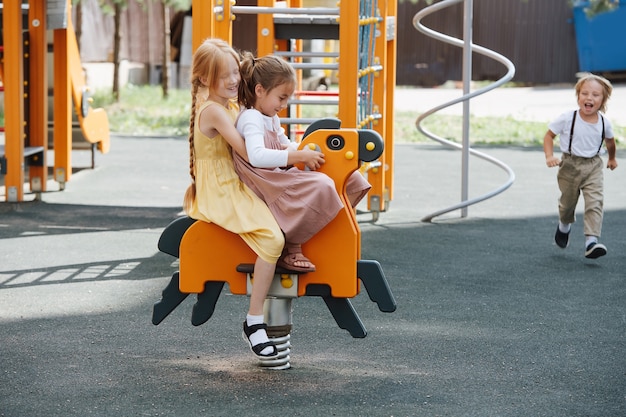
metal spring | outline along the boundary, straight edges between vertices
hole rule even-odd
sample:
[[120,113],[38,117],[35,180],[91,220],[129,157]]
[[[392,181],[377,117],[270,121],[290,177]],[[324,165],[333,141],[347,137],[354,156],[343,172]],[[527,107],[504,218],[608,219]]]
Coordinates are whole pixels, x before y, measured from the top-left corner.
[[270,337],[270,340],[274,342],[278,352],[277,356],[265,359],[259,359],[259,366],[265,369],[272,370],[285,370],[291,368],[290,361],[291,344],[290,341],[290,334],[283,336],[274,338]]

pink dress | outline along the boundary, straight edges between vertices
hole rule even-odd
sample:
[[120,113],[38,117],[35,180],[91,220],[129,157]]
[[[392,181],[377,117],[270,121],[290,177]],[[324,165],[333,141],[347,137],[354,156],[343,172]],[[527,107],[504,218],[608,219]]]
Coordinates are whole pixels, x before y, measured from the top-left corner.
[[[256,168],[252,166],[237,154],[233,153],[235,169],[242,181],[256,193],[266,203],[284,234],[286,242],[301,244],[307,241],[336,217],[343,205],[336,191],[333,180],[322,172],[300,170],[296,167],[278,168]],[[265,146],[270,149],[282,149],[277,133],[266,129],[264,137]]]

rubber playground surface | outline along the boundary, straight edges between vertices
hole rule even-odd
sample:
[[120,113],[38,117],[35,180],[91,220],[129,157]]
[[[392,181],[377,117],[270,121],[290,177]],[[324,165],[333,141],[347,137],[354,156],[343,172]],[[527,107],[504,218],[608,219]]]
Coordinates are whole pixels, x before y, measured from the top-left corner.
[[[374,223],[369,213],[358,214],[362,232],[362,258],[379,260],[398,304],[395,313],[381,313],[363,292],[351,301],[369,332],[366,338],[355,339],[337,326],[321,298],[302,297],[294,301],[291,370],[271,371],[260,369],[239,335],[248,299],[223,292],[213,316],[207,323],[196,327],[189,322],[195,297],[191,296],[157,327],[151,324],[152,307],[177,267],[176,259],[157,250],[157,240],[168,223],[180,215],[180,206],[188,181],[188,144],[185,139],[113,137],[110,154],[96,156],[96,169],[80,169],[89,165],[87,152],[75,152],[75,173],[61,193],[52,184],[41,200],[0,206],[0,416],[518,416],[626,416],[626,152],[618,151],[618,170],[605,172],[605,216],[602,240],[609,255],[593,261],[583,257],[582,202],[567,250],[560,249],[552,242],[557,219],[556,170],[546,169],[542,149],[484,148],[479,149],[511,166],[517,178],[506,192],[469,208],[467,218],[456,211],[424,224],[420,218],[461,201],[461,153],[435,144],[395,145],[394,195],[389,209]],[[480,159],[470,158],[470,197],[482,195],[507,181],[504,171]]]

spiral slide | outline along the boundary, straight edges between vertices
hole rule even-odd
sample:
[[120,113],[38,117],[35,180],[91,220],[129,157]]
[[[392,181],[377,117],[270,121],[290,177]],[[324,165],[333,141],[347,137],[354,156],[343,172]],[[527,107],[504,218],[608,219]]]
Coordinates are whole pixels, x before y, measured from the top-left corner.
[[[462,217],[466,217],[468,206],[484,201],[501,193],[510,187],[515,180],[515,174],[511,168],[502,162],[486,154],[470,148],[469,143],[469,100],[498,87],[511,80],[515,73],[515,68],[512,62],[505,57],[486,48],[473,44],[471,39],[472,31],[472,14],[473,0],[444,0],[423,9],[414,16],[413,21],[414,27],[425,35],[449,44],[463,48],[463,73],[464,95],[458,98],[435,107],[420,115],[416,120],[416,127],[424,135],[444,145],[463,151],[463,163],[462,194],[463,200],[459,203],[432,213],[422,218],[422,222],[431,222],[433,218],[457,210],[462,209]],[[508,180],[498,188],[486,194],[471,199],[467,199],[467,174],[468,158],[470,154],[481,158],[498,166],[508,173]],[[438,111],[463,101],[463,145],[459,144],[440,137],[420,125],[422,121]],[[420,21],[425,17],[444,8],[452,6],[464,2],[464,40],[459,39],[442,34],[424,26]],[[489,57],[501,63],[507,68],[507,72],[502,78],[487,86],[470,93],[469,88],[471,80],[471,56],[473,52]]]

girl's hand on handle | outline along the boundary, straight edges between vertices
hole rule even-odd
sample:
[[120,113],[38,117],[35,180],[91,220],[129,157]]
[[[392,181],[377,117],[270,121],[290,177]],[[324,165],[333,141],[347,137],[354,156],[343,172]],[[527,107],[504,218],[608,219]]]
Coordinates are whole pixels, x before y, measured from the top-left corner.
[[561,164],[561,160],[559,158],[554,156],[549,156],[551,157],[546,157],[546,165],[549,167],[557,167]]
[[294,155],[294,164],[299,164],[297,163],[303,164],[307,167],[312,170],[316,170],[320,168],[325,162],[323,153],[305,147],[305,148],[300,150],[294,151],[290,151],[290,154]]
[[310,170],[315,170],[320,169],[321,165],[325,163],[324,154],[318,151],[307,149],[303,149],[297,152],[302,153],[304,158],[303,162]]

